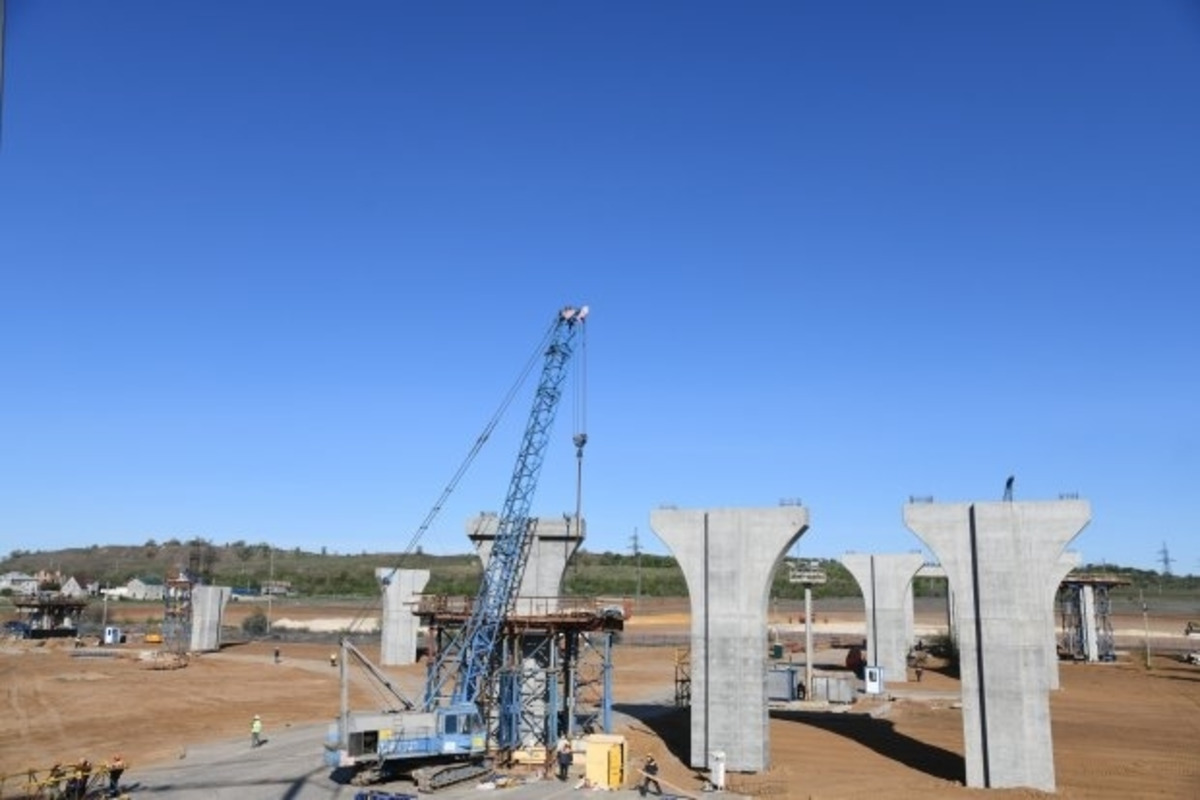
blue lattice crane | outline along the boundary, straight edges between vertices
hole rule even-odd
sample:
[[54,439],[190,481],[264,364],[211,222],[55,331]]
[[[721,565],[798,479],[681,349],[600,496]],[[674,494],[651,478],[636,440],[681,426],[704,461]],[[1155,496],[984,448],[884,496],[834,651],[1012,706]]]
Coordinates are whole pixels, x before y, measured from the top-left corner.
[[527,559],[532,533],[530,510],[548,442],[548,436],[562,392],[567,365],[573,351],[573,337],[587,314],[587,307],[578,310],[569,307],[560,311],[545,352],[543,368],[496,532],[493,547],[469,618],[458,639],[461,646],[448,648],[439,654],[431,673],[425,700],[426,708],[435,704],[450,680],[454,681],[451,697],[453,703],[476,702],[485,697],[494,671],[494,661],[501,628],[512,610]]
[[[506,621],[514,606],[533,535],[529,515],[576,336],[589,311],[585,308],[564,307],[557,315],[548,334],[541,375],[497,527],[494,544],[466,623],[430,666],[420,709],[402,695],[380,671],[344,640],[343,649],[366,667],[379,687],[400,701],[401,708],[383,712],[349,712],[346,700],[347,682],[343,679],[343,711],[326,741],[326,762],[333,767],[352,770],[354,783],[372,783],[394,772],[411,774],[423,791],[431,791],[484,774],[490,767],[486,762],[486,711],[491,701],[498,662],[497,647]],[[584,444],[575,436],[577,451]],[[457,482],[461,469],[446,492]],[[491,425],[479,441],[490,433]]]

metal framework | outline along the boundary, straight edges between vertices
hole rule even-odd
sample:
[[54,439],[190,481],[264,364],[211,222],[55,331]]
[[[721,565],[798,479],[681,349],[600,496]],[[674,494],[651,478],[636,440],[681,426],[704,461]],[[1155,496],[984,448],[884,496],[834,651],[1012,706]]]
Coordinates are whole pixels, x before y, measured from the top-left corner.
[[691,707],[691,679],[690,648],[686,647],[676,648],[675,657],[675,695],[674,702],[677,707]]
[[544,356],[543,368],[497,528],[491,553],[469,618],[459,631],[461,641],[451,642],[438,652],[427,681],[423,707],[428,710],[436,707],[449,687],[452,703],[476,702],[493,694],[488,684],[494,676],[501,630],[512,611],[526,563],[533,532],[530,522],[530,510],[571,355],[575,335],[587,313],[586,307],[578,310],[568,307],[560,312],[553,325]]
[[182,656],[190,650],[193,620],[192,591],[195,581],[185,572],[181,572],[176,576],[166,578],[163,592],[164,610],[162,630],[163,637],[162,650]]
[[30,596],[16,596],[12,598],[12,603],[29,627],[27,637],[35,639],[61,637],[70,637],[78,635],[78,620],[89,603],[88,599],[79,599],[43,593]]
[[[509,615],[500,630],[499,661],[491,701],[481,704],[488,708],[488,750],[504,755],[516,751],[550,747],[561,733],[612,731],[612,650],[614,635],[622,629],[627,607],[598,599],[562,598],[522,598],[517,607],[556,609],[552,611]],[[431,641],[439,648],[459,637],[461,628],[470,617],[471,598],[430,597],[422,599],[416,613],[429,628]]]
[[1112,661],[1116,659],[1115,645],[1110,616],[1111,603],[1110,588],[1117,586],[1130,585],[1127,579],[1106,575],[1081,575],[1068,577],[1061,585],[1059,597],[1063,633],[1060,650],[1069,658],[1082,661]]

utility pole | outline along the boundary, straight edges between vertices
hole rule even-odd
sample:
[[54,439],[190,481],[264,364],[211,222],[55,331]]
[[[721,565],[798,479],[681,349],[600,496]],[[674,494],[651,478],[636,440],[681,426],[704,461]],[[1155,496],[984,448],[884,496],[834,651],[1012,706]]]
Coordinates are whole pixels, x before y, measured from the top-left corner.
[[827,574],[818,560],[810,559],[793,561],[789,570],[789,583],[801,583],[804,588],[805,614],[805,700],[813,700],[813,642],[812,619],[812,586],[826,584]]
[[641,551],[637,527],[635,527],[631,540],[632,544],[632,550],[636,560],[635,565],[636,575],[635,610],[639,609],[642,577],[641,560]]
[[274,591],[273,550],[273,545],[269,545],[269,580],[267,585],[268,607],[266,631],[270,635],[272,618],[272,604]]
[[1148,670],[1151,665],[1151,656],[1149,632],[1148,619],[1148,609],[1144,597],[1143,589],[1139,589],[1139,598],[1141,602],[1142,614],[1143,614],[1144,632],[1145,662],[1145,666]]

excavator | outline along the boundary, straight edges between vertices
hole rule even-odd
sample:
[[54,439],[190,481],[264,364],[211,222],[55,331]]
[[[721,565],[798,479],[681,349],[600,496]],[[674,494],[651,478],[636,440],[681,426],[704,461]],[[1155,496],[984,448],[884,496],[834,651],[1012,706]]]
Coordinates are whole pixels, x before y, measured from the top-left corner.
[[[488,775],[492,766],[488,758],[488,714],[492,705],[501,631],[513,608],[532,538],[531,506],[577,332],[582,329],[589,308],[568,306],[557,312],[546,338],[541,375],[498,523],[494,546],[466,621],[452,641],[438,652],[430,664],[421,703],[408,699],[392,680],[347,639],[342,638],[340,716],[326,734],[325,763],[356,785],[367,785],[396,777],[409,776],[424,793]],[[392,705],[381,711],[350,710],[348,699],[348,668],[357,664]],[[435,513],[457,479],[434,507]],[[581,449],[581,435],[574,440]]]

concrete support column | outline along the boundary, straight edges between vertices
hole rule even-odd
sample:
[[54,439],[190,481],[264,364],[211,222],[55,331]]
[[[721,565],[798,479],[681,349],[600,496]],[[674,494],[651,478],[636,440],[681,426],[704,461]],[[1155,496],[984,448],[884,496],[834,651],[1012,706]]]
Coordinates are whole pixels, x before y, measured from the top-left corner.
[[1056,600],[1059,587],[1064,578],[1081,562],[1079,551],[1063,551],[1052,569],[1047,587],[1049,595],[1046,605],[1048,634],[1051,645],[1047,652],[1047,668],[1048,686],[1052,691],[1060,688],[1058,648],[1058,633]]
[[846,554],[840,560],[851,573],[862,590],[866,613],[868,663],[882,667],[885,684],[888,680],[903,682],[907,680],[907,655],[912,643],[914,620],[912,589],[912,579],[924,563],[924,556],[918,553],[876,555],[870,554]]
[[767,614],[773,573],[787,551],[808,528],[809,511],[801,506],[782,506],[777,508],[692,510],[661,509],[651,513],[651,529],[668,545],[683,571],[689,591],[691,614],[691,727],[690,766],[705,768],[714,751],[724,751],[726,769],[755,773],[769,768],[767,685]]
[[1080,600],[1084,649],[1087,663],[1095,663],[1099,661],[1099,638],[1094,586],[1090,584],[1085,584],[1081,587]]
[[381,644],[381,665],[404,665],[416,663],[419,621],[414,612],[416,597],[430,580],[430,571],[389,568],[376,568],[375,575],[380,584],[382,595]]
[[929,503],[905,505],[903,522],[927,545],[945,569],[954,595],[960,660],[967,786],[987,788],[1025,787],[1054,792],[1055,781],[1046,662],[1046,586],[1064,548],[1090,520],[1090,506],[1083,500],[1045,502]]
[[[581,521],[581,531],[574,530],[574,519],[560,518],[532,518],[529,523],[534,526],[528,557],[518,590],[516,613],[522,615],[553,613],[558,610],[558,602],[567,565],[582,543],[586,533],[586,520]],[[467,522],[467,533],[486,568],[498,528],[498,514],[481,514]]]
[[220,648],[220,634],[225,606],[232,594],[231,588],[202,585],[197,585],[191,589],[192,621],[190,652],[206,652],[215,651]]

